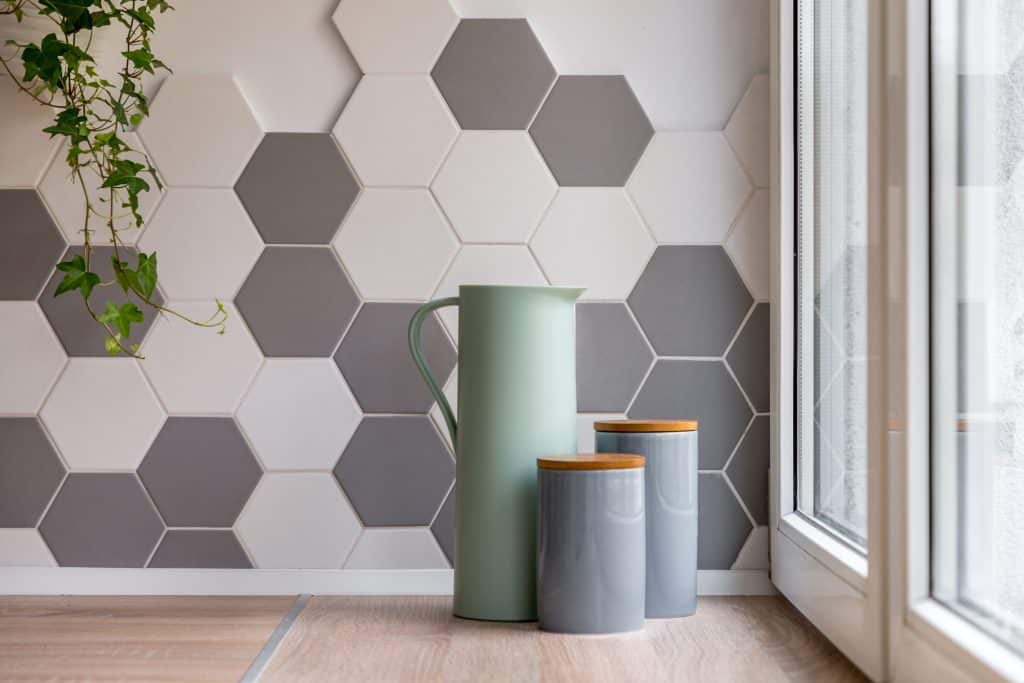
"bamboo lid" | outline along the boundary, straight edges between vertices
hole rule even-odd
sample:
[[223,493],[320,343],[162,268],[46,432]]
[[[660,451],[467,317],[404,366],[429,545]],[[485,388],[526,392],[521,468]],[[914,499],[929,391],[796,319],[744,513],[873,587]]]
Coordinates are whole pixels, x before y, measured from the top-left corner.
[[645,456],[635,454],[600,453],[598,454],[583,454],[551,455],[542,457],[537,459],[538,468],[550,470],[606,470],[644,468]]
[[630,419],[595,421],[594,426],[595,431],[600,432],[652,433],[663,432],[689,432],[698,430],[698,422],[694,420],[664,420],[652,419],[648,420]]

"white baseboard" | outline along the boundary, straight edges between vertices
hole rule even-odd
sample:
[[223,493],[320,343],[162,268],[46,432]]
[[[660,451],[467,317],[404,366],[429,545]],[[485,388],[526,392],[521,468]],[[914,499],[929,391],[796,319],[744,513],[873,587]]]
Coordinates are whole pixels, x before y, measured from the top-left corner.
[[[453,588],[453,572],[449,570],[311,570],[121,569],[54,567],[1,567],[0,572],[0,594],[15,595],[43,594],[94,595],[292,595],[304,593],[326,595],[451,595]],[[765,570],[708,570],[698,572],[698,591],[700,595],[771,595],[776,593]]]

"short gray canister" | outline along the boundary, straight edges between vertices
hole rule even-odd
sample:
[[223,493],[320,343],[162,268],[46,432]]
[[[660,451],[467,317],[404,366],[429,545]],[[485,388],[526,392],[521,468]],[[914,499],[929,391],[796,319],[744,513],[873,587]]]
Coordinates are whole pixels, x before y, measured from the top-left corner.
[[614,453],[625,452],[643,454],[646,459],[646,617],[675,617],[693,615],[696,610],[698,539],[698,427],[696,420],[611,420],[594,422],[596,451]]
[[538,573],[537,580],[539,625],[542,630],[566,633],[612,633],[641,630],[644,622],[645,546],[644,498],[644,458],[637,454],[608,454],[551,455],[538,459]]

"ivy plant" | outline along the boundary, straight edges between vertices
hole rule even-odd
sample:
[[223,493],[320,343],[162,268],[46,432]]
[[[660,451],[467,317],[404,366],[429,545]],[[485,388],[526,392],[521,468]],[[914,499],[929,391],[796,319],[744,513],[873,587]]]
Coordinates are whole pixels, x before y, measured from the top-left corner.
[[[196,320],[154,300],[158,279],[157,254],[139,251],[133,264],[120,231],[143,227],[139,195],[164,186],[145,152],[128,144],[125,133],[139,125],[149,115],[149,103],[142,86],[143,75],[171,70],[152,52],[151,43],[157,16],[173,9],[165,0],[0,0],[0,15],[13,16],[19,23],[31,15],[53,23],[53,29],[37,42],[5,41],[6,53],[0,55],[0,64],[24,96],[53,111],[53,121],[42,132],[66,140],[66,162],[71,180],[81,188],[86,211],[82,229],[84,249],[56,266],[63,276],[52,295],[56,296],[78,292],[89,314],[105,332],[105,348],[112,354],[123,353],[140,358],[138,346],[129,341],[132,325],[143,322],[146,309],[155,314],[170,315],[197,326],[211,328],[223,335],[228,314],[220,300],[209,319]],[[102,73],[92,50],[101,31],[123,39],[120,67],[116,73]],[[105,281],[97,274],[93,258],[97,232],[101,230],[113,250],[112,261],[113,280]],[[91,173],[100,179],[98,196],[92,196],[86,176]]]

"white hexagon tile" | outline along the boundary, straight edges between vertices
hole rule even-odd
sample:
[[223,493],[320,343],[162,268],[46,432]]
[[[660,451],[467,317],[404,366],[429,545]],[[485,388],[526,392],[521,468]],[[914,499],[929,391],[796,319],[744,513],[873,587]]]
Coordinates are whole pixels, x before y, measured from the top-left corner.
[[374,300],[424,300],[428,298],[458,249],[458,242],[441,211],[428,191],[424,189],[394,189],[368,188],[362,192],[332,243],[354,284],[364,298]]
[[365,529],[344,566],[348,569],[445,569],[450,566],[429,529],[425,528],[391,529],[385,528]]
[[753,195],[741,212],[725,242],[725,248],[754,298],[763,301],[770,297],[769,267],[770,229],[770,199],[768,190],[758,189]]
[[9,78],[0,75],[0,110],[4,111],[0,132],[0,149],[4,150],[0,158],[0,188],[29,187],[35,186],[59,144],[40,131],[51,124],[51,115],[47,109],[39,106],[17,90]]
[[66,356],[63,349],[39,308],[34,302],[0,302],[0,329],[5,330],[0,337],[0,388],[0,414],[33,414],[38,411],[45,397],[65,364]]
[[725,134],[757,187],[765,188],[769,186],[769,150],[770,134],[769,79],[765,73],[753,78],[725,128]]
[[405,0],[342,0],[333,15],[333,20],[364,73],[428,73],[459,20],[448,0],[420,0],[411,4]]
[[0,532],[0,567],[24,567],[55,566],[56,562],[47,546],[36,529],[26,528],[2,528]]

